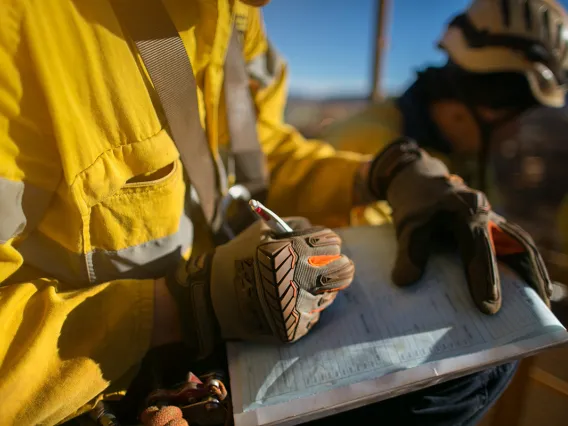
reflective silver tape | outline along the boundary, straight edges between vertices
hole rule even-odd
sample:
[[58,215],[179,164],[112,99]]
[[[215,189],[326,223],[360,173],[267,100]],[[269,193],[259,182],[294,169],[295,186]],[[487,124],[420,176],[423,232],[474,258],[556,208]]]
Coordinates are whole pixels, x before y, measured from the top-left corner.
[[26,218],[24,213],[22,204],[24,189],[24,183],[10,180],[0,177],[0,243],[4,243],[22,232],[26,224]]
[[193,227],[191,221],[183,215],[177,233],[138,245],[114,251],[96,249],[86,254],[75,253],[67,249],[38,231],[34,232],[20,244],[17,248],[24,258],[26,263],[45,272],[55,278],[73,284],[83,285],[88,284],[92,285],[119,279],[141,279],[156,278],[166,275],[170,268],[175,268],[183,253],[189,249],[193,240]]
[[15,247],[24,258],[24,262],[48,274],[48,276],[72,284],[89,284],[89,280],[86,268],[86,263],[83,254],[75,253],[65,248],[55,241],[36,230],[29,235],[23,242]]
[[94,275],[90,278],[92,283],[98,283],[127,278],[136,279],[159,278],[170,272],[170,268],[175,268],[184,253],[191,245],[193,238],[193,227],[191,221],[184,215],[181,220],[178,230],[175,234],[116,251],[96,250],[87,254],[87,264],[91,266]]
[[250,78],[251,78],[259,83],[261,88],[263,88],[271,85],[280,74],[284,65],[284,60],[271,44],[269,44],[266,52],[255,57],[246,64],[246,68]]
[[51,199],[52,193],[27,183],[19,181],[15,181],[0,177],[0,245],[13,238],[19,236],[26,228],[30,230],[34,228],[42,217]]

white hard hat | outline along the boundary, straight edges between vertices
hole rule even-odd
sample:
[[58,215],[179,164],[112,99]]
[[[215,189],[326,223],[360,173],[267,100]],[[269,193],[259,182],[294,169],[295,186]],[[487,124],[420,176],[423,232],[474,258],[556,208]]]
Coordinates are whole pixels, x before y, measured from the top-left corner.
[[451,61],[464,70],[476,73],[518,72],[526,76],[535,99],[543,105],[555,107],[564,107],[566,95],[565,71],[568,66],[568,14],[556,0],[473,0],[465,13],[453,18],[438,45],[447,52]]

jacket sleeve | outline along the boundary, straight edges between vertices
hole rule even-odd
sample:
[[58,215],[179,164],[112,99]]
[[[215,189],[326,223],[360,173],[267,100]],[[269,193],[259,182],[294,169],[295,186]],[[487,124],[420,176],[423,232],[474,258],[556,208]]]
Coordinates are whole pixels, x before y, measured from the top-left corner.
[[267,203],[281,215],[301,215],[316,223],[332,226],[344,225],[348,222],[353,203],[353,179],[362,162],[368,161],[370,157],[351,152],[336,151],[328,144],[321,141],[304,139],[296,129],[284,123],[284,112],[287,94],[287,67],[266,38],[259,9],[249,8],[248,13],[248,23],[244,37],[244,51],[257,113],[257,131],[263,149],[267,156],[271,178],[270,195]]
[[57,197],[57,189],[63,179],[55,136],[49,126],[48,108],[30,62],[27,47],[19,35],[19,20],[17,10],[3,10],[0,16],[0,334],[0,392],[2,423],[15,425],[56,424],[88,408],[100,394],[121,389],[120,383],[141,359],[147,350],[151,334],[153,311],[153,281],[126,280],[106,283],[89,288],[81,288],[73,283],[60,282],[28,267],[17,246],[42,218],[44,212]]

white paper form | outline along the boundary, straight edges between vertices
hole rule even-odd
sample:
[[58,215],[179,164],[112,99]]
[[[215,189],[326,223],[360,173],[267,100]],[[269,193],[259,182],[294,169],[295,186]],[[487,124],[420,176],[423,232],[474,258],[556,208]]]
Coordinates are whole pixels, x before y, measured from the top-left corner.
[[[278,416],[296,415],[294,423],[298,423],[299,416],[331,406],[348,407],[350,398],[360,399],[375,393],[394,392],[403,386],[506,359],[567,338],[567,333],[534,292],[508,272],[502,271],[503,307],[497,315],[489,316],[479,313],[471,300],[460,263],[449,256],[437,256],[430,261],[424,278],[416,285],[402,289],[391,284],[390,275],[396,251],[394,232],[391,227],[363,227],[340,230],[346,254],[355,261],[356,277],[351,287],[339,295],[333,305],[324,312],[318,324],[307,337],[294,344],[278,346],[233,343],[229,344],[229,359],[236,424],[278,424]],[[347,392],[346,388],[362,383],[368,384],[364,394]],[[369,383],[378,378],[381,382],[369,387]],[[513,342],[514,347],[497,350]],[[459,357],[470,353],[467,360]],[[462,360],[450,364],[447,360]]]

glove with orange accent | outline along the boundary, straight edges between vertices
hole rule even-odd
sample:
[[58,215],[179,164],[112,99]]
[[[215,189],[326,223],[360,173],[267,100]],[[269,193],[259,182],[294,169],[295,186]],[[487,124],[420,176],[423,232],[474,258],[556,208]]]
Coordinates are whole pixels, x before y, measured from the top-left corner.
[[305,218],[286,220],[295,232],[275,235],[263,221],[257,221],[233,240],[216,248],[214,252],[194,258],[177,270],[177,274],[167,280],[168,286],[179,306],[185,340],[199,358],[210,354],[217,340],[248,340],[272,342],[293,342],[304,336],[319,319],[320,312],[331,304],[340,290],[349,286],[354,276],[354,265],[347,257],[341,254],[341,241],[339,236],[328,228],[314,228]]
[[497,261],[505,263],[533,288],[549,307],[551,291],[551,283],[543,261],[531,237],[519,227],[493,212],[485,194],[467,187],[461,178],[450,174],[446,166],[420,149],[414,141],[404,138],[394,142],[376,157],[369,169],[369,190],[377,199],[388,201],[392,208],[398,243],[398,250],[392,277],[395,284],[403,286],[413,283],[422,276],[429,255],[436,243],[456,244],[462,258],[471,295],[478,308],[486,314],[493,314],[499,311],[502,303],[502,296]]

